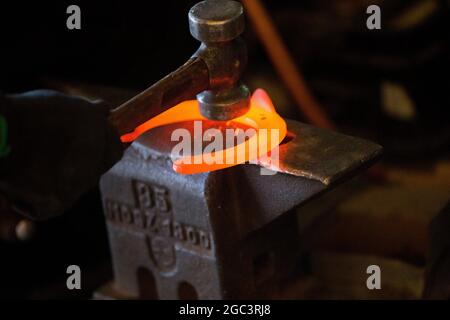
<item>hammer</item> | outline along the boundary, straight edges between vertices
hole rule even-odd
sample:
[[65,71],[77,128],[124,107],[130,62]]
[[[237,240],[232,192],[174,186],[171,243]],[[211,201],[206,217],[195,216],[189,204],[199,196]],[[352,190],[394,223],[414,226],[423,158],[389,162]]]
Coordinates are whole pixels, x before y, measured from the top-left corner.
[[120,136],[133,130],[139,125],[183,101],[197,96],[201,114],[210,120],[224,121],[236,118],[246,113],[249,107],[250,95],[249,89],[239,81],[247,62],[247,51],[245,43],[240,37],[245,27],[243,8],[239,2],[224,0],[207,0],[196,4],[189,10],[189,22],[190,32],[193,37],[201,42],[200,47],[186,63],[136,96],[111,111],[109,120]]

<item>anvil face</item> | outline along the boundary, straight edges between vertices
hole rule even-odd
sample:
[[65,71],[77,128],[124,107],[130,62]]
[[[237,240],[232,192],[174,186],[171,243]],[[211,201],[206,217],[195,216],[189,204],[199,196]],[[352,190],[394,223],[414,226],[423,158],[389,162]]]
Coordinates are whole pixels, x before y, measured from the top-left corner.
[[[175,127],[168,126],[152,130],[130,146],[121,161],[102,177],[101,189],[115,273],[114,290],[102,290],[97,296],[172,299],[189,298],[210,299],[267,297],[279,283],[286,281],[287,276],[294,273],[298,260],[299,248],[296,218],[293,209],[329,189],[337,179],[343,180],[380,155],[381,147],[366,141],[318,129],[288,120],[288,128],[291,132],[290,140],[281,146],[279,167],[270,169],[285,172],[272,175],[261,175],[259,166],[251,164],[242,165],[219,171],[192,175],[181,175],[172,171],[170,133]],[[297,166],[294,159],[301,161]],[[190,130],[189,124],[183,124]]]

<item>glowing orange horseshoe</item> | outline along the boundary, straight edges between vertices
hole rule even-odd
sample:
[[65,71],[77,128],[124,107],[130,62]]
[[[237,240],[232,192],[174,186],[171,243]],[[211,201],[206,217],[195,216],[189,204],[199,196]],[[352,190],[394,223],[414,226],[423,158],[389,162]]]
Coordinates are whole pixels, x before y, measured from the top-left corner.
[[[227,126],[234,123],[248,126],[256,130],[255,134],[241,144],[214,152],[214,158],[224,160],[219,163],[211,163],[203,161],[213,155],[210,153],[204,153],[192,156],[186,156],[173,161],[173,168],[177,173],[184,174],[193,174],[218,170],[251,161],[263,156],[278,146],[285,137],[287,132],[286,122],[276,112],[271,100],[265,91],[261,89],[257,89],[252,96],[249,111],[242,116],[226,122]],[[180,103],[139,126],[132,132],[121,136],[121,142],[131,142],[141,135],[145,132],[156,127],[180,122],[198,120],[209,120],[201,115],[196,99]],[[244,152],[241,150],[245,150],[245,156],[237,157],[235,156],[237,152]]]

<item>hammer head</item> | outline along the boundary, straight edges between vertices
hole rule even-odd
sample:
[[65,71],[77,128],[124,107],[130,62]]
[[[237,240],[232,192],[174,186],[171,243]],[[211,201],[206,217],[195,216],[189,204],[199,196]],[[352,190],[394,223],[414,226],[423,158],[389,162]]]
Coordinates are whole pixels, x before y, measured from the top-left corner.
[[234,39],[241,35],[245,27],[242,5],[238,2],[234,1],[212,0],[208,0],[199,3],[192,7],[189,13],[189,21],[190,31],[193,37],[202,42],[208,43],[211,42],[226,42]]
[[201,92],[197,97],[202,114],[209,119],[223,121],[235,118],[247,112],[249,107],[250,99],[250,92],[247,87],[239,82],[247,61],[247,52],[245,44],[240,36],[244,30],[244,14],[242,6],[239,2],[223,0],[206,0],[195,5],[189,12],[189,19],[190,31],[193,37],[202,42],[201,46],[194,56],[203,59],[208,67],[210,82],[209,90]]

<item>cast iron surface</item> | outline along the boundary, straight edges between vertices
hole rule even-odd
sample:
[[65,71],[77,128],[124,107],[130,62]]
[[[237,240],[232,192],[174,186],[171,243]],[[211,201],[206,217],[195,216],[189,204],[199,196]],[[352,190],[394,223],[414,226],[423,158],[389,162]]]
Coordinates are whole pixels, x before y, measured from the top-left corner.
[[[114,284],[107,285],[96,293],[99,298],[127,298],[192,299],[267,298],[284,291],[285,284],[291,282],[298,268],[300,249],[295,209],[333,187],[316,180],[285,173],[278,173],[274,175],[261,175],[261,166],[246,164],[218,171],[193,175],[180,175],[173,171],[170,156],[172,148],[177,142],[171,142],[170,136],[173,130],[182,127],[193,131],[192,123],[187,122],[157,128],[143,135],[126,150],[124,158],[102,177],[101,189],[115,273]],[[283,146],[288,153],[302,150],[304,159],[308,159],[308,148],[299,149],[299,145],[309,145],[319,141],[322,149],[332,148],[335,143],[335,134],[289,120],[289,126],[298,133],[311,131],[309,135],[293,136]],[[349,165],[332,165],[332,160],[327,153],[312,152],[309,156],[311,163],[329,162],[328,166],[338,169],[329,171],[341,181],[355,173],[367,161],[374,159],[375,154],[362,152],[358,157],[351,156]],[[337,147],[332,155],[340,161],[351,151]],[[346,136],[339,136],[341,143],[355,140]],[[292,162],[287,165],[294,171],[296,163]],[[298,163],[299,171],[303,170],[302,163]],[[306,140],[301,143],[296,140],[300,138]]]
[[333,183],[349,174],[354,174],[357,169],[364,167],[376,160],[381,155],[382,147],[375,143],[362,139],[334,132],[291,120],[287,120],[288,132],[288,143],[281,145],[279,151],[279,155],[280,159],[279,164],[269,164],[264,159],[257,162],[260,165],[272,170],[292,175],[320,181],[325,184],[328,185]]

